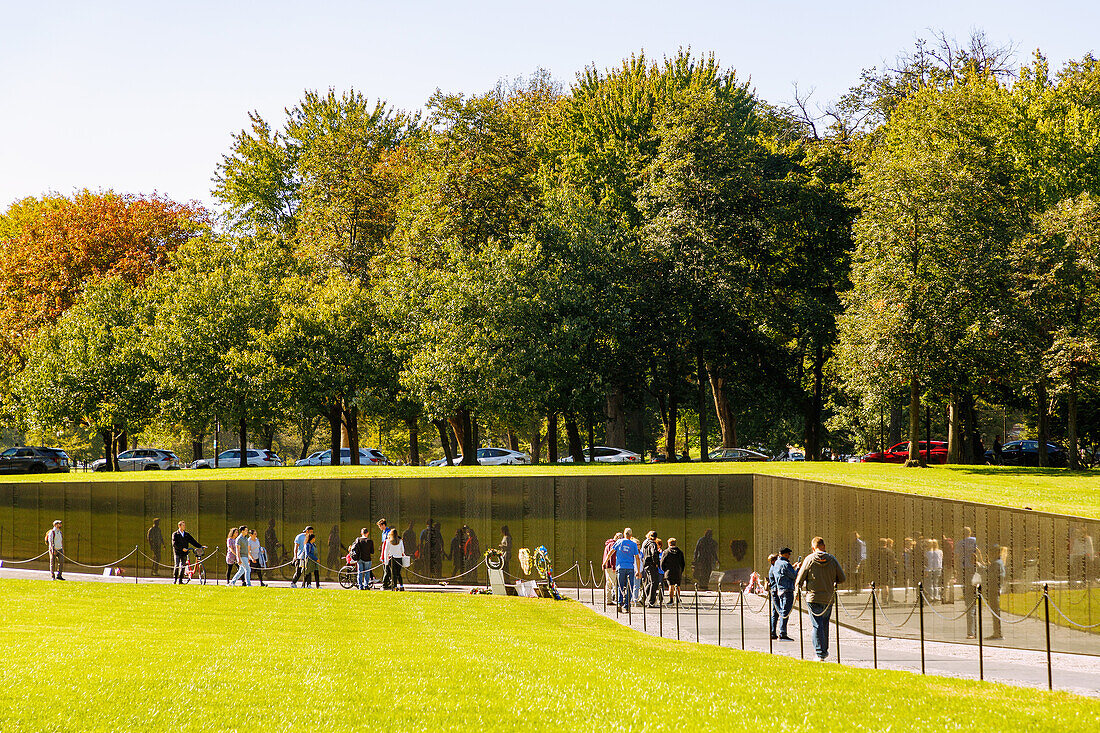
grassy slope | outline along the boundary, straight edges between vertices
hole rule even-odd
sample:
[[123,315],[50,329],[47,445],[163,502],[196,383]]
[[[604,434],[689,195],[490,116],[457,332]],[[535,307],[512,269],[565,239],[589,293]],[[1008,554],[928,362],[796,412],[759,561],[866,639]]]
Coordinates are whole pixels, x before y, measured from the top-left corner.
[[[1100,635],[1100,626],[1093,626],[1100,623],[1100,588],[1070,590],[1051,594],[1050,620],[1052,624],[1085,631]],[[1020,615],[1028,614],[1042,598],[1042,592],[1037,590],[1027,592],[1003,594],[1000,599],[1001,607],[1006,611]],[[1044,619],[1044,611],[1041,604],[1035,612],[1035,618]],[[1055,602],[1065,618],[1053,607]],[[1069,618],[1073,622],[1067,621],[1065,617]]]
[[1100,717],[1100,702],[1065,694],[1012,688],[995,684],[847,668],[642,636],[570,603],[450,595],[361,593],[353,591],[240,590],[221,587],[132,586],[0,580],[0,608],[4,609],[4,633],[0,635],[0,715],[4,731],[232,730],[496,730],[522,727],[534,730],[728,730],[739,728],[774,730],[1087,730]]
[[1100,519],[1100,472],[1074,473],[1059,469],[1035,469],[979,466],[940,466],[924,469],[908,469],[886,464],[793,463],[731,464],[693,464],[627,466],[589,465],[470,467],[435,468],[419,467],[341,467],[228,469],[174,472],[132,472],[116,474],[79,473],[43,476],[20,476],[0,477],[0,481],[131,480],[164,480],[296,478],[324,478],[362,476],[413,477],[485,475],[568,475],[593,472],[635,474],[701,473],[720,472],[736,473],[757,472],[856,486],[1017,507]]

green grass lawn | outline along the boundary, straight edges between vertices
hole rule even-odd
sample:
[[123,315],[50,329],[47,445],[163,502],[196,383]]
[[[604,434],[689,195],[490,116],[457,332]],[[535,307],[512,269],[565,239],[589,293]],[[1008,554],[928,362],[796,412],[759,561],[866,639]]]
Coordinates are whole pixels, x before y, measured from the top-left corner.
[[1100,519],[1100,471],[1071,472],[1067,470],[978,466],[938,466],[922,469],[908,469],[889,464],[866,464],[778,462],[756,464],[706,463],[618,466],[602,464],[477,467],[305,467],[226,469],[164,472],[88,473],[3,477],[1,481],[198,480],[202,479],[327,478],[360,476],[399,477],[527,475],[572,475],[580,473],[666,474],[675,473],[764,473],[869,488],[979,502]]
[[[1081,627],[1100,623],[1100,588],[1081,589],[1051,591],[1051,599],[1050,620],[1052,624],[1100,635],[1100,627],[1082,629]],[[1010,613],[1021,615],[1027,614],[1043,596],[1040,589],[1021,593],[1003,594],[1000,599],[1002,609]],[[1075,623],[1070,623],[1054,609],[1054,602],[1065,615]],[[1044,608],[1040,605],[1035,613],[1036,618],[1043,619]]]
[[569,602],[461,595],[150,585],[140,586],[0,580],[3,632],[0,636],[0,726],[5,731],[95,731],[592,730],[1092,730],[1100,716],[1100,700],[988,683],[850,668],[643,636]]

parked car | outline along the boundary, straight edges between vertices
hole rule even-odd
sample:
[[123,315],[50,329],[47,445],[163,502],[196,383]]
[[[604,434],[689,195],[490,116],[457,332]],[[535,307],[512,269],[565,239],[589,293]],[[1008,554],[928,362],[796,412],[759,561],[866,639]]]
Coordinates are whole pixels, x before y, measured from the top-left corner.
[[[883,452],[871,452],[863,456],[862,462],[883,462],[901,464],[909,459],[909,441],[904,441],[896,444]],[[947,443],[943,441],[931,441],[931,454],[928,454],[928,441],[920,441],[919,446],[920,453],[925,457],[926,462],[940,464],[946,463],[948,451]]]
[[[360,465],[391,465],[386,456],[376,449],[361,449],[359,451]],[[296,461],[295,466],[312,466],[331,465],[331,449],[315,452],[306,458]],[[351,465],[351,452],[349,448],[342,448],[340,465]]]
[[[123,471],[152,470],[178,470],[180,466],[180,461],[177,455],[170,451],[157,449],[135,449],[122,452],[117,455],[118,470]],[[90,465],[91,470],[99,472],[107,470],[105,459],[98,459]]]
[[[267,467],[282,466],[285,464],[280,457],[272,451],[264,449],[248,449],[246,459],[247,467]],[[240,449],[232,449],[221,452],[217,458],[218,468],[232,468],[239,467],[241,454]],[[191,463],[190,468],[197,469],[207,469],[214,468],[215,460],[211,458],[197,460]]]
[[0,453],[0,474],[25,473],[67,473],[70,469],[70,459],[66,452],[59,449],[39,446],[35,447],[18,446],[7,449]]
[[[603,463],[643,463],[643,457],[639,454],[625,449],[602,446],[594,446],[592,455],[587,448],[583,450],[586,463],[592,461],[592,456],[594,456],[594,462]],[[574,458],[570,455],[561,458],[561,462],[572,463]]]
[[[500,448],[487,447],[477,449],[477,461],[479,465],[511,465],[530,464],[531,456],[526,453]],[[446,458],[430,461],[429,466],[437,467],[446,465]],[[453,458],[456,465],[462,461],[462,455]]]
[[762,453],[753,450],[742,448],[737,448],[733,449],[717,449],[708,454],[709,461],[724,462],[770,461],[770,457]]
[[[1038,445],[1038,440],[1018,440],[1005,443],[1002,447],[1002,464],[1012,466],[1031,466],[1035,467],[1039,466]],[[1049,442],[1047,446],[1048,466],[1053,467],[1064,467],[1068,465],[1068,454],[1063,448]],[[992,465],[996,463],[992,450],[986,450],[985,455],[985,462]]]

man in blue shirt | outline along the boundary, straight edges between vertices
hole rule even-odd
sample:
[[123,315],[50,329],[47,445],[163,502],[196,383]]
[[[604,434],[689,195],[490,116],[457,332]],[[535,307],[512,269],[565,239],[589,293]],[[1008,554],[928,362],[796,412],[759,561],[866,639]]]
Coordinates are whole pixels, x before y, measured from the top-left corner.
[[624,531],[624,537],[616,542],[613,547],[615,555],[618,580],[618,592],[617,607],[626,613],[629,609],[634,590],[634,580],[641,575],[641,553],[638,545],[632,537],[632,529],[627,527]]
[[306,546],[308,533],[313,531],[312,526],[307,526],[304,531],[298,534],[294,539],[294,558],[295,572],[291,582],[291,587],[297,587],[297,582],[301,577],[306,564],[307,554]]
[[775,595],[776,612],[771,631],[772,638],[777,638],[783,640],[792,640],[787,633],[788,620],[793,606],[796,572],[790,561],[791,550],[788,546],[780,550],[779,556],[769,571],[769,585]]

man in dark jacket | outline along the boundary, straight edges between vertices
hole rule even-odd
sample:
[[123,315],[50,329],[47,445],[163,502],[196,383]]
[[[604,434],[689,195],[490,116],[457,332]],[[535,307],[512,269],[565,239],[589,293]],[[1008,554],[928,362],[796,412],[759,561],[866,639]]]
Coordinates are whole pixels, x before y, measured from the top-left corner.
[[648,583],[648,598],[643,601],[650,607],[656,607],[661,582],[659,569],[660,557],[660,551],[657,544],[657,534],[655,530],[650,530],[641,546],[643,575]]
[[370,536],[369,528],[363,527],[360,535],[349,548],[350,553],[357,565],[357,587],[361,590],[367,590],[371,581],[370,564],[374,549],[374,544]]
[[812,554],[803,560],[795,580],[796,589],[806,588],[806,596],[810,612],[813,641],[818,661],[824,661],[828,656],[828,638],[829,622],[835,600],[835,590],[837,585],[845,582],[846,575],[835,557],[825,551],[824,539],[816,536],[812,541]]
[[186,522],[181,520],[178,524],[178,530],[172,534],[172,543],[175,557],[174,574],[174,583],[182,584],[188,562],[187,555],[190,547],[205,549],[205,546],[200,545],[191,534],[186,531]]
[[680,586],[682,581],[682,575],[686,565],[686,559],[675,538],[668,538],[668,547],[661,556],[660,567],[665,573],[665,580],[669,585],[669,595],[668,604],[679,603]]
[[779,556],[769,571],[769,584],[775,593],[774,600],[776,607],[776,624],[772,629],[773,638],[792,641],[787,632],[788,620],[793,607],[796,572],[790,561],[791,549],[787,546],[779,551]]
[[703,537],[698,540],[694,553],[693,562],[693,572],[695,580],[700,590],[707,591],[711,572],[718,560],[718,547],[717,542],[713,537],[713,529],[706,529]]

